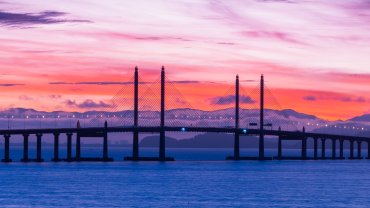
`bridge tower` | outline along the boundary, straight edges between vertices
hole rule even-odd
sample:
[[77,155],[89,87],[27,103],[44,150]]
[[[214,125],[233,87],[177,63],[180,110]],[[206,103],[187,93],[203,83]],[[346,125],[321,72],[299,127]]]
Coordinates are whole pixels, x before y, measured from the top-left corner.
[[164,121],[165,117],[165,73],[164,66],[162,66],[161,75],[161,89],[160,112],[160,135],[159,154],[159,160],[161,161],[165,161],[166,157],[165,156],[165,133],[164,129],[165,123]]
[[132,159],[134,160],[138,160],[139,154],[139,140],[138,125],[138,94],[139,86],[138,88],[139,83],[138,78],[138,67],[135,67],[134,80],[134,126],[135,128],[133,134],[133,144]]
[[262,160],[264,159],[264,122],[264,77],[262,73],[260,81],[260,127],[259,144],[259,159]]
[[239,160],[240,154],[240,146],[239,144],[240,136],[238,131],[239,127],[239,77],[237,74],[236,78],[235,89],[235,125],[234,142],[234,160]]

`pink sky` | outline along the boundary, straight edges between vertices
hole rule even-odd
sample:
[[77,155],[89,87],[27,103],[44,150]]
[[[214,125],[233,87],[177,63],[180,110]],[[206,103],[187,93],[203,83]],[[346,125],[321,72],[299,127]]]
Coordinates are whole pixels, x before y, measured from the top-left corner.
[[[223,95],[222,90],[234,82],[235,75],[239,74],[242,80],[258,80],[261,73],[265,75],[268,87],[275,91],[275,96],[283,108],[291,108],[327,119],[344,119],[370,112],[369,104],[370,70],[370,3],[364,0],[322,1],[267,0],[201,1],[140,0],[130,1],[73,0],[63,1],[51,0],[47,1],[35,0],[31,1],[1,0],[0,5],[0,108],[5,109],[11,107],[27,107],[46,110],[92,110],[69,105],[67,101],[82,103],[89,99],[96,103],[109,103],[110,99],[121,86],[113,85],[51,85],[50,82],[125,82],[131,77],[135,66],[139,66],[142,79],[151,81],[158,78],[161,66],[165,64],[168,78],[175,81],[198,81],[198,84],[179,86],[193,105],[206,110],[212,97]],[[258,82],[242,82],[247,90]],[[210,82],[218,83],[213,86]]]

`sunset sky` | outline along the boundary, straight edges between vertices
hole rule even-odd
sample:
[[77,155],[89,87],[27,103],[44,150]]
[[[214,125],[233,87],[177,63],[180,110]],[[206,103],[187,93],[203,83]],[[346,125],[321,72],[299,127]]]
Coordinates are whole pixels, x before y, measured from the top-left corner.
[[267,0],[232,0],[228,1],[206,0],[134,0],[88,0],[31,0],[0,0],[0,109],[23,107],[49,111],[57,110],[82,111],[107,108],[116,92],[132,79],[134,67],[139,66],[141,81],[152,82],[159,78],[161,65],[166,67],[167,78],[175,83],[178,89],[193,107],[207,110],[226,107],[221,103],[215,104],[215,100],[227,95],[227,91],[234,83],[235,75],[239,74],[243,90],[248,91],[257,86],[260,75],[264,74],[267,88],[272,91],[281,108],[288,108],[329,120],[346,119],[370,112],[370,1],[364,0],[323,1]]

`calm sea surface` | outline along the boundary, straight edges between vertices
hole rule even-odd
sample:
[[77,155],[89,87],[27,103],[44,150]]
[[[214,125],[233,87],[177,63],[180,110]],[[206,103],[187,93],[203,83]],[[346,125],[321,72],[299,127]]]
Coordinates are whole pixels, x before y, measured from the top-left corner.
[[[15,162],[7,164],[0,163],[0,207],[370,207],[370,161],[366,160],[350,161],[240,161],[223,161],[224,157],[232,153],[230,149],[168,149],[168,155],[174,156],[178,161],[165,163],[153,162],[122,162],[122,157],[131,153],[129,149],[110,148],[110,154],[118,161],[109,163],[93,162],[69,163],[64,162],[58,163],[49,162],[39,163],[26,163]],[[83,156],[99,156],[102,151],[98,148],[86,148],[82,150]],[[18,161],[22,156],[22,148],[12,148],[11,155],[13,160]],[[43,149],[44,160],[50,160],[52,154],[51,147]],[[142,155],[157,155],[157,149],[142,149]],[[299,155],[299,151],[290,150],[283,153],[294,155]],[[256,154],[255,151],[243,150],[243,154],[248,155]],[[34,150],[30,150],[30,156],[34,156]],[[65,149],[60,154],[65,156]],[[275,154],[271,150],[268,154]],[[4,150],[0,149],[1,155]]]

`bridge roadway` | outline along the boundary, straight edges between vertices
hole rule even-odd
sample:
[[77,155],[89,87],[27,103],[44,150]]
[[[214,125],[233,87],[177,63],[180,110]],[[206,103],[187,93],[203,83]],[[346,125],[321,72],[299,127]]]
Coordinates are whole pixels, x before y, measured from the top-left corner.
[[[52,134],[57,133],[61,134],[74,133],[103,133],[101,132],[114,133],[134,132],[136,131],[140,133],[158,133],[162,131],[171,132],[193,132],[216,133],[238,133],[241,135],[259,135],[261,130],[259,129],[247,129],[241,128],[237,129],[230,127],[163,127],[165,128],[159,127],[106,127],[108,128],[100,127],[93,127],[89,128],[56,128],[34,129],[14,129],[0,130],[0,135],[13,135],[36,134]],[[352,136],[320,133],[314,133],[298,131],[269,130],[268,130],[264,129],[263,132],[264,135],[277,136],[283,136],[288,137],[287,140],[291,137],[293,140],[295,137],[302,138],[300,137],[314,138],[337,139],[363,141],[365,142],[370,141],[369,137]],[[245,133],[244,130],[248,130]]]
[[[126,132],[149,133],[172,132],[201,132],[228,133],[241,136],[252,135],[260,135],[261,129],[250,129],[226,127],[137,127],[130,126],[122,127],[108,127],[106,124],[105,127],[85,128],[56,128],[34,129],[14,129],[0,130],[0,135],[4,136],[4,157],[3,162],[11,162],[9,151],[10,147],[10,140],[13,135],[23,135],[24,141],[24,155],[22,159],[23,162],[35,161],[40,162],[44,161],[41,155],[41,139],[44,134],[50,134],[54,135],[54,156],[53,161],[112,161],[113,159],[108,157],[108,133],[122,133]],[[283,159],[345,159],[343,153],[343,141],[349,141],[350,145],[350,155],[349,159],[362,159],[361,152],[361,142],[367,142],[368,146],[368,159],[370,156],[370,138],[366,137],[353,136],[306,132],[302,131],[294,131],[268,130],[264,129],[262,135],[278,136],[278,157],[247,157],[239,156],[239,144],[234,143],[234,156],[230,156],[225,159],[232,160],[260,160]],[[85,158],[81,157],[81,137],[100,137],[104,138],[103,147],[103,157],[93,158]],[[284,157],[282,154],[282,140],[297,140],[302,142],[301,157]],[[37,157],[33,159],[28,158],[28,141],[29,135],[36,135],[37,139]],[[67,134],[67,159],[59,159],[59,134]],[[125,157],[125,160],[143,161],[171,161],[175,159],[168,157],[141,157],[132,155],[132,157]],[[314,139],[314,158],[307,158],[307,141],[308,137]],[[325,140],[332,140],[332,157],[325,157]],[[76,150],[75,157],[72,157],[72,136],[76,134]],[[340,152],[339,157],[336,156],[336,141],[340,142]],[[318,157],[318,140],[321,140],[321,157]],[[357,158],[354,154],[354,143],[357,142]]]

